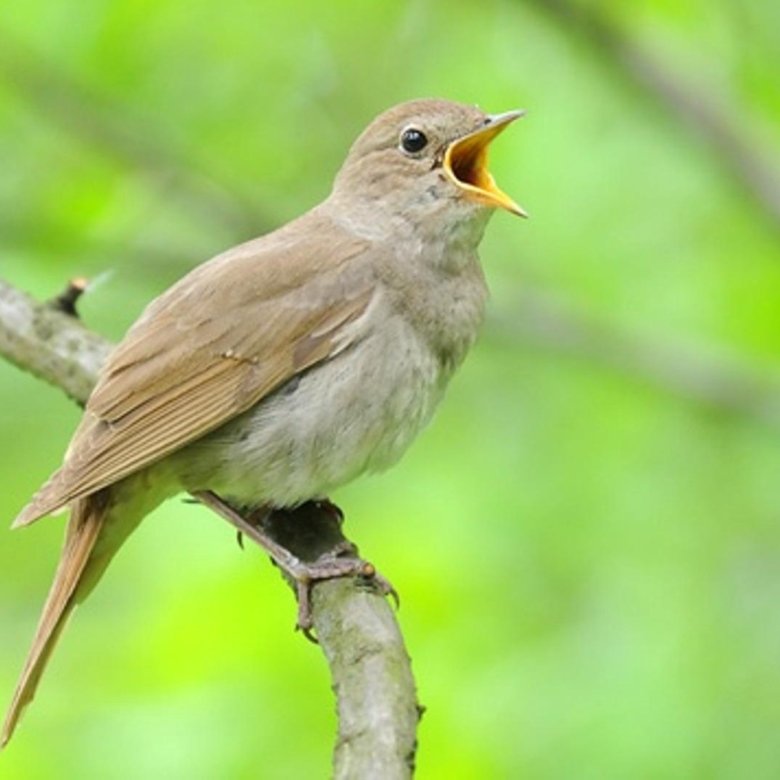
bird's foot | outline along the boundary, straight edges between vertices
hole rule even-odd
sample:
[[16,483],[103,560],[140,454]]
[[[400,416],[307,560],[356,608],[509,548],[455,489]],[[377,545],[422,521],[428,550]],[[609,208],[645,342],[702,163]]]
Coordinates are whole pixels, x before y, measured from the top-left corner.
[[313,625],[311,594],[314,585],[325,580],[352,576],[360,579],[383,595],[390,595],[398,607],[399,601],[397,593],[390,583],[377,572],[373,564],[361,558],[355,545],[345,539],[340,529],[343,517],[341,510],[327,499],[309,502],[293,509],[276,510],[266,506],[244,515],[211,491],[202,491],[194,494],[197,499],[232,524],[243,535],[259,544],[288,579],[296,592],[298,607],[296,626],[312,641],[316,641],[311,632]]
[[315,584],[326,580],[347,577],[355,577],[367,586],[374,589],[384,596],[390,595],[398,607],[399,603],[398,594],[388,580],[378,573],[374,565],[358,556],[356,548],[350,542],[344,542],[311,562],[298,560],[291,566],[274,561],[290,580],[295,590],[298,604],[296,627],[311,641],[318,642],[313,635],[312,589]]

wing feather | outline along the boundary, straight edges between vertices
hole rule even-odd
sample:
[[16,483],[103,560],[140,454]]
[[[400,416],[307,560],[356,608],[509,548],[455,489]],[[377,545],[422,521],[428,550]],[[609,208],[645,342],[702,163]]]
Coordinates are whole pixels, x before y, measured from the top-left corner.
[[[366,247],[366,243],[328,224],[335,241],[318,241],[322,227],[295,232],[294,225],[238,248],[196,269],[150,305],[109,358],[66,455],[65,461],[18,517],[15,526],[27,524],[80,497],[89,495],[155,462],[246,411],[288,379],[347,347],[355,331],[347,327],[364,313],[373,297],[374,285],[366,263],[352,262]],[[301,232],[312,238],[300,239]]]

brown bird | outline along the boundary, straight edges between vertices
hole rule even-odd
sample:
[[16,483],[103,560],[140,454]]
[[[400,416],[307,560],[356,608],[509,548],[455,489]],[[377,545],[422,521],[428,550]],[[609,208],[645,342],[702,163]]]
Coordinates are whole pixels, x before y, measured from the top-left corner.
[[120,546],[146,514],[166,498],[183,490],[237,507],[291,507],[321,497],[364,472],[382,470],[396,461],[430,418],[450,378],[476,338],[487,290],[476,249],[495,206],[523,216],[525,212],[497,187],[487,168],[488,143],[523,112],[489,115],[474,107],[440,100],[417,100],[391,108],[373,121],[354,143],[326,201],[270,234],[237,246],[196,268],[150,304],[107,360],[61,466],[17,517],[14,528],[70,506],[71,512],[60,562],[0,737],[5,746],[34,691],[69,614],[91,591]]

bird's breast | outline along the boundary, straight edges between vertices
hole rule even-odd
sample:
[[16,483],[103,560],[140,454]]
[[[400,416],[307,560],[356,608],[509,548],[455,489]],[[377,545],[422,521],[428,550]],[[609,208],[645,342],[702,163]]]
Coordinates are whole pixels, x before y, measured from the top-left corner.
[[424,341],[439,360],[443,371],[449,373],[459,366],[475,340],[484,317],[485,305],[488,293],[483,273],[475,249],[453,246],[442,256],[421,253],[415,262],[400,262],[394,267],[381,269],[386,296],[394,310],[407,321],[420,340]]
[[440,360],[407,319],[388,310],[374,310],[375,323],[366,323],[365,335],[335,357],[313,367],[286,384],[250,410],[183,451],[178,457],[178,468],[183,485],[189,490],[210,489],[225,497],[247,505],[269,502],[279,506],[292,505],[326,494],[364,472],[382,470],[397,460],[430,418],[443,393],[447,377]]

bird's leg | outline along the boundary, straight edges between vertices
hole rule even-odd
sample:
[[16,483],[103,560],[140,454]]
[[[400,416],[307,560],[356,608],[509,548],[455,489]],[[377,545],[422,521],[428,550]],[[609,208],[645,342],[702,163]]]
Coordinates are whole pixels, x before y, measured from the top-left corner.
[[196,498],[234,526],[242,534],[259,544],[288,578],[295,589],[298,602],[297,626],[309,637],[312,626],[311,588],[318,581],[348,576],[357,576],[371,583],[384,595],[391,595],[398,604],[397,594],[388,581],[379,575],[373,565],[359,557],[357,548],[341,534],[340,527],[343,516],[340,510],[328,501],[312,501],[294,509],[280,510],[265,506],[244,515],[211,491],[200,491],[193,494]]

